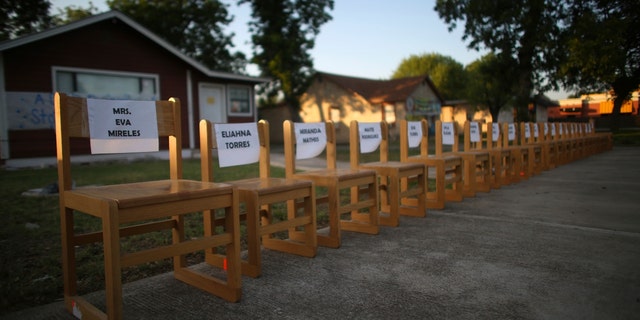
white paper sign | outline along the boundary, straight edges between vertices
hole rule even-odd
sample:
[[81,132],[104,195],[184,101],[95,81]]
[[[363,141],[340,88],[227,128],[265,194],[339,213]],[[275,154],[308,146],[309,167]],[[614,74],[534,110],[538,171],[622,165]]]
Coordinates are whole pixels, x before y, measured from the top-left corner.
[[508,140],[511,141],[515,140],[516,132],[515,132],[516,130],[515,125],[512,123],[511,122],[508,126]]
[[499,140],[500,132],[500,127],[499,123],[492,123],[492,141],[495,142]]
[[442,125],[442,143],[445,145],[453,145],[454,143],[454,124],[451,122],[443,122]]
[[87,99],[87,108],[89,121],[91,154],[142,152],[159,151],[157,118],[155,101],[104,100],[98,99]]
[[545,122],[544,125],[544,134],[546,137],[549,133],[549,123]]
[[551,134],[554,138],[556,135],[556,128],[555,124],[551,124],[550,126],[551,130]]
[[316,157],[322,153],[326,146],[327,141],[326,128],[326,124],[323,122],[319,122],[315,123],[294,123],[294,130],[296,138],[296,142],[297,146],[296,151],[296,159],[306,159]]
[[381,127],[379,122],[362,122],[358,124],[359,131],[360,149],[360,153],[368,153],[376,151],[382,140]]
[[481,141],[479,125],[477,122],[470,122],[470,141],[473,142],[479,142]]
[[410,121],[407,123],[408,129],[408,142],[409,148],[414,148],[420,146],[422,139],[422,125],[420,121]]
[[534,130],[533,129],[534,133],[534,137],[537,138],[539,137],[539,129],[538,124],[534,124],[533,128]]
[[559,134],[561,137],[564,133],[563,129],[563,125],[561,123],[559,126]]
[[257,123],[238,123],[234,124],[215,124],[214,128],[218,150],[218,158],[220,167],[224,167],[254,163],[259,161],[260,153],[259,135]]
[[524,126],[525,132],[525,138],[527,138],[527,139],[531,137],[531,132],[530,125],[527,123],[523,124],[525,127]]

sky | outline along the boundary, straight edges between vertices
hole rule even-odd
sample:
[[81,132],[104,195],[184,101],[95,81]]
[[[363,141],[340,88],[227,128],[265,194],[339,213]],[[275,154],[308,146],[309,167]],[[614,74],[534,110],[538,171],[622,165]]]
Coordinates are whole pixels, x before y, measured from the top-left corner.
[[[315,70],[349,76],[373,79],[389,79],[404,58],[414,55],[436,53],[451,57],[465,66],[484,55],[486,51],[476,51],[467,48],[467,43],[462,40],[462,25],[450,32],[446,24],[433,9],[435,5],[435,0],[334,0],[334,8],[330,13],[333,19],[321,26],[320,34],[316,38],[315,48],[311,52]],[[247,24],[250,19],[250,7],[246,5],[238,6],[234,0],[221,0],[230,5],[228,9],[234,19],[225,32],[235,34],[233,41],[235,46],[231,51],[243,51],[247,57],[251,56],[250,36]],[[69,5],[88,7],[88,0],[51,0],[53,13],[58,13],[57,8],[63,8]],[[92,0],[94,6],[102,12],[109,10],[104,0]],[[566,97],[566,93],[546,93],[550,98],[557,99]],[[258,75],[257,67],[250,65],[246,70],[252,75]]]

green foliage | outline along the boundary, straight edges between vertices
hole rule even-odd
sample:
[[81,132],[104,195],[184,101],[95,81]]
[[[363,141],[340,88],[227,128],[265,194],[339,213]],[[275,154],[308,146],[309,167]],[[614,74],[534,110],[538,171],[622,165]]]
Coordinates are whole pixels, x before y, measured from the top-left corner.
[[561,17],[564,0],[543,0],[517,1],[505,0],[493,1],[471,0],[437,0],[435,9],[443,20],[448,24],[450,30],[457,27],[458,22],[464,22],[464,40],[469,40],[469,48],[476,49],[486,48],[492,52],[500,62],[500,75],[515,75],[515,95],[519,121],[527,120],[527,107],[535,90],[543,91],[549,88],[545,76],[547,71],[557,55],[560,48],[558,40],[561,24],[556,23]]
[[468,76],[467,89],[467,100],[476,105],[482,108],[488,108],[492,116],[493,121],[497,121],[500,110],[504,107],[512,104],[514,95],[514,81],[512,78],[513,73],[500,73],[508,66],[502,66],[500,60],[498,60],[494,54],[489,53],[465,67]]
[[72,5],[66,7],[62,9],[58,9],[58,13],[52,17],[55,25],[63,25],[79,20],[86,18],[98,13],[98,8],[94,6],[92,1],[89,1],[87,8],[79,6]]
[[163,38],[188,55],[214,70],[243,73],[246,65],[246,58],[241,52],[231,53],[228,48],[233,47],[232,38],[234,34],[225,34],[223,29],[232,21],[227,10],[228,5],[223,4],[217,0],[187,0],[183,1],[163,0],[152,1],[140,0],[108,0],[107,4],[112,9],[121,11]]
[[467,76],[462,64],[456,61],[452,57],[434,53],[428,54],[412,55],[402,61],[393,74],[392,79],[425,75],[429,76],[442,96],[446,100],[460,99],[464,97],[464,93],[467,80]]
[[637,25],[640,20],[640,2],[636,1],[616,0],[574,0],[572,6],[568,8],[566,18],[563,22],[567,26],[563,33],[563,42],[565,46],[564,54],[558,64],[556,72],[552,74],[554,81],[561,82],[564,87],[585,93],[592,91],[613,90],[614,96],[614,121],[612,121],[612,130],[617,131],[619,124],[617,120],[622,104],[630,98],[632,92],[640,88],[640,30]]
[[50,2],[46,0],[2,0],[0,7],[0,41],[9,40],[24,35],[44,30],[52,26],[52,20],[49,14]]
[[[494,1],[470,0],[437,0],[435,9],[451,30],[464,21],[464,40],[469,40],[469,47],[475,49],[488,48],[500,62],[501,75],[515,74],[516,104],[521,112],[536,90],[542,92],[560,87],[581,92],[598,91],[610,89],[614,90],[614,115],[618,114],[623,102],[640,86],[640,29],[636,26],[640,18],[640,2],[624,0],[532,0],[523,2],[506,0]],[[526,113],[519,112],[520,121]],[[612,121],[614,128],[617,122]]]
[[297,110],[299,106],[299,97],[307,88],[313,68],[313,62],[309,52],[315,46],[315,37],[320,31],[320,27],[332,18],[327,11],[333,9],[333,0],[240,0],[239,4],[249,4],[252,9],[252,19],[249,24],[252,35],[253,51],[252,62],[258,65],[262,72],[262,76],[271,77],[274,81],[261,89],[262,93],[267,96],[266,101],[274,102],[280,91],[284,96],[285,102]]

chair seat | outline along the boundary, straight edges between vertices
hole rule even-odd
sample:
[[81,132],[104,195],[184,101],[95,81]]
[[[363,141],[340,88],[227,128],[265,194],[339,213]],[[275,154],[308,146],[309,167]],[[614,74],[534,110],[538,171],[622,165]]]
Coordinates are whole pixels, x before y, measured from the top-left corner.
[[312,186],[312,182],[310,181],[298,179],[268,178],[248,178],[250,179],[245,179],[227,182],[230,184],[236,186],[241,190],[254,191],[261,195],[265,194],[276,193],[292,190],[301,190]]
[[443,162],[448,165],[461,165],[462,161],[461,157],[454,155],[446,155],[438,156],[434,155],[430,155],[426,157],[420,156],[414,156],[408,157],[409,162],[410,161],[422,162],[426,164],[434,164],[438,162]]
[[405,170],[418,169],[423,168],[423,165],[418,163],[411,163],[395,161],[388,161],[386,162],[369,162],[360,164],[360,167],[368,169],[385,168],[390,168],[400,170]]
[[350,180],[364,177],[375,176],[376,172],[372,170],[348,169],[325,169],[321,170],[313,170],[297,173],[294,175],[299,178],[316,180],[317,179],[336,179],[340,181]]
[[201,198],[232,193],[233,186],[228,184],[205,182],[181,179],[177,180],[166,179],[166,180],[112,185],[93,187],[83,187],[68,191],[65,191],[65,197],[70,198],[80,197],[91,198],[97,200],[101,200],[116,201],[120,209],[164,203],[175,201]]

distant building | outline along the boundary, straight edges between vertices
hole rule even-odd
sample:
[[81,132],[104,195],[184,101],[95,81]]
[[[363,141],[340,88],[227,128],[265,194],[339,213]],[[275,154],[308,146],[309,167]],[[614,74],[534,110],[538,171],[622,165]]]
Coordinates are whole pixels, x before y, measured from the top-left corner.
[[[587,94],[577,98],[559,100],[559,106],[548,109],[549,114],[549,118],[554,119],[581,118],[598,118],[612,114],[613,108],[613,96],[609,93],[596,93],[594,94]],[[624,115],[638,115],[638,104],[640,91],[635,91],[632,95],[631,99],[625,102],[619,112]]]
[[[254,85],[268,81],[267,79],[211,70],[186,55],[121,12],[111,11],[55,28],[0,43],[0,154],[2,160],[31,157],[55,157],[56,151],[52,94],[57,91],[77,96],[100,98],[143,100],[154,100],[175,97],[181,99],[184,147],[193,149],[198,147],[198,122],[202,117],[215,122],[256,121],[257,115],[254,99]],[[76,146],[74,153],[89,153],[88,143],[82,143]]]
[[346,143],[349,139],[349,133],[348,126],[352,120],[365,121],[387,121],[390,125],[390,134],[392,138],[398,136],[396,122],[400,119],[416,119],[427,118],[432,125],[440,116],[441,108],[444,102],[437,89],[428,75],[390,80],[377,80],[339,75],[322,72],[317,72],[313,77],[311,84],[300,99],[301,105],[300,117],[306,122],[311,122],[331,120],[336,123],[338,143]]

